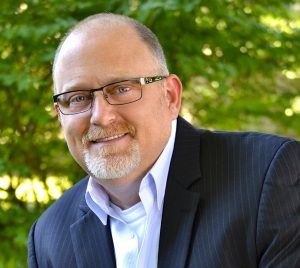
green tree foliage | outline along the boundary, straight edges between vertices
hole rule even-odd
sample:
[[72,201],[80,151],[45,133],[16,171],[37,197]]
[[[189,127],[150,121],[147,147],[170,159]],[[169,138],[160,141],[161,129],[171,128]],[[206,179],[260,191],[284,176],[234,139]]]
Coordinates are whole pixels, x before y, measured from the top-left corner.
[[[149,26],[158,36],[165,50],[170,70],[181,77],[184,85],[183,115],[199,126],[213,129],[258,130],[300,137],[300,95],[299,91],[300,65],[300,4],[295,1],[286,1],[196,0],[192,1],[176,0],[159,1],[155,0],[112,0],[108,1],[100,0],[77,1],[73,0],[40,0],[20,1],[1,1],[0,28],[0,172],[0,267],[24,267],[26,260],[26,240],[28,231],[35,218],[58,196],[52,190],[68,188],[65,177],[74,182],[84,174],[68,154],[51,101],[52,90],[51,69],[55,50],[64,33],[78,21],[89,15],[100,12],[111,12],[128,15],[137,19]],[[54,183],[48,176],[54,176],[59,179]],[[119,40],[125,43],[131,40]]]

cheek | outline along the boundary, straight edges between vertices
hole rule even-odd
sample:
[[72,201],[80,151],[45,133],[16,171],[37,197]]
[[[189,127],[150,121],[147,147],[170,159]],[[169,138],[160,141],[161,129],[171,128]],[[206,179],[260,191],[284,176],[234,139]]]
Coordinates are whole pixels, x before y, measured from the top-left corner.
[[168,128],[168,126],[172,120],[169,115],[169,112],[163,99],[158,97],[156,101],[150,100],[144,102],[143,107],[139,108],[139,113],[135,115],[135,119],[137,128],[141,135],[143,140],[148,139],[148,143],[153,141],[153,139],[158,139],[161,135],[164,136]]
[[62,123],[62,127],[67,144],[70,151],[73,157],[77,160],[81,159],[82,149],[82,136],[84,135],[85,131],[85,126],[84,122],[81,122],[81,120],[76,121],[72,120],[63,120]]
[[137,130],[138,138],[142,147],[145,148],[151,149],[157,146],[158,141],[159,141],[165,137],[168,128],[162,115],[159,116],[157,113],[153,113],[150,115],[146,116],[142,118],[141,122],[137,126]]

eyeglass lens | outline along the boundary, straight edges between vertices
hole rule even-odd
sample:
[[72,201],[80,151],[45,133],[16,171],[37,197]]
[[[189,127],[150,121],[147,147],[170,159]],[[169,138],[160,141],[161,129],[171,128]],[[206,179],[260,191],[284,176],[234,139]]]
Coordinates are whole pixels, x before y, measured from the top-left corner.
[[[124,81],[116,83],[106,86],[102,89],[104,97],[108,103],[114,105],[118,105],[130,103],[136,101],[140,99],[142,94],[141,87],[139,80],[131,80],[129,81]],[[91,109],[94,98],[94,93],[98,90],[81,90],[83,91],[68,92],[59,96],[57,101],[60,109],[62,113],[67,114],[74,114],[84,112]]]

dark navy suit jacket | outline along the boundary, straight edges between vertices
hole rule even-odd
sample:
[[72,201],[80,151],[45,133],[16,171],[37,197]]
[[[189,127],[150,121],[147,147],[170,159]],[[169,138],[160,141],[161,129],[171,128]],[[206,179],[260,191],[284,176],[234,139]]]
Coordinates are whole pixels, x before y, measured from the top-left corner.
[[[259,133],[241,133],[213,132],[196,129],[179,117],[174,150],[169,172],[165,196],[158,257],[158,267],[237,268],[270,267],[300,267],[300,143],[291,139]],[[61,198],[48,208],[32,227],[29,237],[29,267],[52,267],[57,268],[76,267],[87,268],[101,267],[106,268],[115,267],[114,249],[109,224],[104,226],[87,205],[84,197],[87,184],[87,177],[63,194]]]

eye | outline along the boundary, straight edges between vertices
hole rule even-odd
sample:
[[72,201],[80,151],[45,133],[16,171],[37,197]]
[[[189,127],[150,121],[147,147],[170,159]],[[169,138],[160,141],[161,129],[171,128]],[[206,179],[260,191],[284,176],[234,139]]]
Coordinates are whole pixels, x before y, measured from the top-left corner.
[[66,97],[66,102],[67,102],[69,106],[82,105],[89,104],[92,100],[92,94],[88,93],[90,92],[81,91],[79,92],[75,92],[69,93]]
[[119,94],[125,93],[131,90],[131,88],[127,86],[121,86],[116,89],[116,93]]
[[84,102],[88,100],[88,96],[84,95],[75,95],[77,96],[73,96],[72,99],[71,97],[69,101],[70,103],[75,102],[75,103],[78,102]]
[[124,102],[129,102],[135,97],[140,95],[141,91],[141,89],[139,81],[131,80],[133,81],[129,80],[127,81],[117,82],[109,85],[103,88],[103,92],[107,99],[108,98],[109,98],[111,102],[117,102],[115,103]]
[[127,85],[120,85],[115,87],[108,93],[111,95],[119,95],[124,94],[130,91],[131,89],[131,87]]

